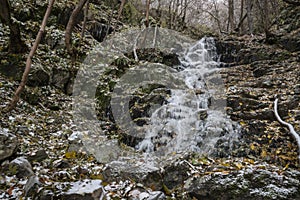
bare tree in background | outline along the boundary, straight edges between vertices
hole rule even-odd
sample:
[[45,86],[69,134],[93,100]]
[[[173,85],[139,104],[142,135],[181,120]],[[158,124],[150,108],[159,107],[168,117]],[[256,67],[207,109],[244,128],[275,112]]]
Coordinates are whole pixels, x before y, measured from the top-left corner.
[[69,19],[68,23],[66,27],[65,36],[65,42],[66,48],[68,52],[71,57],[72,62],[74,62],[76,59],[76,53],[74,49],[71,44],[71,42],[72,32],[75,24],[76,18],[84,6],[87,1],[88,0],[80,0],[78,4],[73,11]]
[[253,34],[253,21],[252,10],[253,4],[252,0],[246,0],[247,17],[248,27],[248,32],[249,34]]
[[229,32],[233,32],[235,28],[234,17],[234,1],[232,0],[228,0],[228,22],[227,31]]
[[11,53],[23,53],[27,51],[27,47],[23,40],[22,41],[21,36],[19,26],[17,23],[12,20],[11,14],[10,10],[11,10],[8,0],[0,0],[0,19],[2,23],[8,25],[10,30],[9,43],[8,47],[8,51]]
[[119,9],[118,14],[117,20],[119,20],[122,14],[122,10],[123,11],[126,0],[121,0],[121,4]]
[[89,7],[89,0],[87,0],[84,12],[84,18],[81,34],[81,39],[83,39],[85,35],[85,31],[86,27],[87,19]]
[[241,0],[240,10],[240,14],[239,23],[237,27],[237,31],[239,34],[240,36],[243,32],[244,34],[244,23],[243,23],[247,15],[244,15],[244,0]]
[[26,65],[20,84],[17,89],[12,100],[8,106],[8,111],[9,111],[13,110],[16,106],[20,98],[20,95],[24,89],[26,84],[31,67],[32,61],[32,59],[37,49],[45,30],[46,24],[49,17],[55,0],[50,0],[45,14],[39,31],[38,33],[35,41],[27,58]]
[[150,6],[151,0],[147,0],[146,7],[146,27],[149,27],[149,18]]

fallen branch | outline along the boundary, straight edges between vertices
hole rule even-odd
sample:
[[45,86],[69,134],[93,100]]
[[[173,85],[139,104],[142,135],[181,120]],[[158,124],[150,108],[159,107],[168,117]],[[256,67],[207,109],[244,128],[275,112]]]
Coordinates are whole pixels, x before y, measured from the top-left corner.
[[[274,102],[274,112],[277,119],[280,123],[288,127],[290,131],[290,132],[294,137],[296,140],[298,146],[298,150],[300,153],[300,137],[296,132],[294,129],[294,128],[291,124],[286,122],[281,119],[278,113],[278,100],[277,98]],[[298,156],[299,158],[300,161],[300,155]]]

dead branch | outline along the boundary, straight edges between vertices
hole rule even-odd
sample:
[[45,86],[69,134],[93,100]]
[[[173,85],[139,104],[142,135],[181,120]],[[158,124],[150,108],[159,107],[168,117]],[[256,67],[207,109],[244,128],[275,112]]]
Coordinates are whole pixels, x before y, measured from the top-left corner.
[[26,65],[20,84],[17,89],[12,100],[8,106],[8,111],[9,111],[13,110],[16,106],[20,98],[20,95],[24,89],[26,84],[31,67],[32,61],[32,59],[37,49],[42,37],[43,33],[44,33],[48,18],[49,18],[53,5],[55,0],[50,0],[44,17],[39,31],[38,33],[35,41],[27,58]]
[[[299,154],[300,152],[300,137],[296,132],[294,129],[294,128],[291,124],[286,122],[282,120],[278,113],[278,100],[277,98],[274,102],[274,112],[277,119],[280,123],[288,127],[290,131],[290,132],[296,140],[298,146]],[[300,154],[299,156],[299,161],[300,159]]]
[[65,42],[66,48],[70,56],[73,58],[74,54],[75,54],[71,44],[71,38],[73,29],[75,24],[76,18],[84,6],[87,1],[88,0],[81,0],[75,8],[72,13],[69,19],[68,23],[66,27],[65,38]]

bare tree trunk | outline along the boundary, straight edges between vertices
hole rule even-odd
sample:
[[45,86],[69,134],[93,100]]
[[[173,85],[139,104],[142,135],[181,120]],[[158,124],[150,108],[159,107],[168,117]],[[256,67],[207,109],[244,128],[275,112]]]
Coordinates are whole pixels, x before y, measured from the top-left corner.
[[158,0],[157,14],[157,18],[159,19],[159,25],[161,21],[161,12],[162,14],[161,7],[161,0]]
[[270,18],[271,18],[269,10],[269,5],[267,0],[264,0],[263,3],[264,23],[264,31],[267,39],[269,37],[270,33],[269,29],[270,27],[270,20],[271,22]]
[[174,16],[173,20],[174,28],[176,31],[178,28],[178,24],[177,20],[179,7],[180,3],[179,5],[179,0],[176,0],[176,2],[174,2]]
[[49,17],[55,0],[50,0],[49,4],[42,22],[40,29],[38,33],[35,41],[27,58],[26,65],[20,84],[17,89],[12,100],[8,106],[8,111],[9,111],[13,110],[16,106],[19,100],[21,92],[24,90],[27,80],[31,68],[32,60],[32,59],[36,51],[41,40],[41,38],[45,30],[46,24]]
[[252,0],[246,0],[247,15],[248,27],[248,33],[252,35],[253,33],[253,22],[252,9],[253,5]]
[[152,0],[147,0],[146,9],[146,27],[149,27],[149,17],[150,5],[150,1]]
[[75,53],[73,47],[72,49],[71,41],[71,37],[73,28],[75,24],[75,20],[78,15],[84,6],[87,1],[88,0],[80,0],[80,1],[73,11],[68,22],[68,23],[66,27],[65,38],[65,42],[66,48],[68,52],[71,57],[72,61],[74,61],[75,57],[74,59]]
[[185,22],[186,17],[187,13],[187,10],[188,4],[187,0],[184,0],[184,6],[183,10],[182,23],[183,25]]
[[117,21],[118,20],[119,20],[121,16],[123,10],[126,0],[122,0],[121,3],[118,13]]
[[86,5],[84,12],[84,20],[81,33],[81,39],[83,39],[85,35],[85,31],[86,27],[87,19],[89,7],[89,0],[87,0]]
[[241,0],[240,14],[240,18],[238,27],[237,28],[239,35],[241,35],[244,31],[244,24],[243,26],[244,22],[243,24],[244,18],[244,0]]
[[27,47],[23,40],[22,41],[21,36],[19,26],[17,23],[12,20],[10,12],[10,6],[8,0],[0,0],[0,18],[2,23],[8,25],[10,30],[9,43],[8,47],[8,51],[11,53],[23,53],[27,51]]
[[208,12],[209,15],[213,18],[214,18],[214,19],[217,23],[218,28],[220,33],[224,32],[222,30],[219,14],[219,9],[217,7],[217,2],[214,0],[213,3],[214,10],[216,14],[215,15],[212,13]]
[[170,22],[169,20],[170,25],[169,28],[172,29],[173,27],[173,0],[170,0],[169,7],[168,6],[169,13]]
[[228,0],[228,32],[233,32],[235,27],[234,20],[234,1],[232,0]]

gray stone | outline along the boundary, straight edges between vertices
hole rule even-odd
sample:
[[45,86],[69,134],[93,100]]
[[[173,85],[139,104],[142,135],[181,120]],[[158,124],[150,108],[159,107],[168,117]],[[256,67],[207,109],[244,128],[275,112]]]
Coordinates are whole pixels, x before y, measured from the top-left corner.
[[25,195],[26,197],[33,196],[36,194],[38,189],[41,184],[41,182],[40,182],[38,177],[36,176],[30,176],[24,187]]
[[16,175],[18,178],[22,178],[27,177],[34,175],[34,172],[32,171],[32,167],[29,161],[24,157],[18,157],[10,162],[9,166],[11,169],[15,168]]
[[128,161],[115,161],[110,163],[109,163],[106,168],[103,172],[104,180],[108,182],[117,181],[122,181],[130,179],[136,182],[141,183],[147,187],[151,187],[152,189],[159,190],[162,188],[162,179],[159,168],[150,166],[146,164],[143,164],[139,165],[135,163],[131,163]]
[[1,129],[0,130],[0,161],[1,161],[13,155],[16,150],[18,145],[18,141],[16,136],[12,134],[8,133],[5,131]]
[[104,191],[101,180],[94,180],[84,179],[86,180],[82,180],[75,182],[61,182],[63,183],[58,182],[53,184],[54,186],[53,191],[51,190],[46,190],[39,195],[39,199],[47,200],[58,199],[62,199],[83,200],[98,200],[103,198],[105,194]]
[[282,174],[278,174],[277,172],[272,172],[267,170],[261,169],[254,170],[249,168],[232,172],[228,174],[217,173],[203,176],[201,177],[189,178],[185,183],[184,187],[190,196],[198,199],[215,200],[231,200],[254,199],[258,200],[275,199],[300,199],[300,194],[299,190],[300,184],[299,180],[300,172],[295,170],[286,172]]

